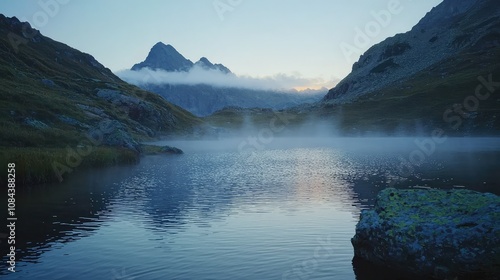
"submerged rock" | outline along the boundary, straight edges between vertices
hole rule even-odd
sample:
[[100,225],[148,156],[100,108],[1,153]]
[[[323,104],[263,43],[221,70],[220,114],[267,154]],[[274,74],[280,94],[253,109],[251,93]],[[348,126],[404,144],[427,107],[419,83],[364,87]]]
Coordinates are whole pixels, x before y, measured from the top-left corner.
[[174,147],[168,146],[158,146],[154,145],[142,144],[140,147],[143,155],[152,155],[173,154],[178,154],[176,155],[184,154],[184,152],[180,149]]
[[167,146],[163,146],[160,151],[162,152],[160,153],[173,154],[184,154],[184,152],[180,149],[173,147]]
[[356,258],[361,258],[375,264],[406,272],[419,277],[432,277],[436,279],[485,279],[496,279],[500,273],[500,197],[489,193],[480,193],[463,189],[450,190],[422,189],[413,189],[399,190],[391,188],[379,192],[374,210],[363,210],[352,241]]

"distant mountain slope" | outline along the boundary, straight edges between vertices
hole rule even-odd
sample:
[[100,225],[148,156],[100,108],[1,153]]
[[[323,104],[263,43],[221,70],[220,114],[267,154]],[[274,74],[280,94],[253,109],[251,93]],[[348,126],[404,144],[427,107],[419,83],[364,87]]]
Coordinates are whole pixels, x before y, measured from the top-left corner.
[[[0,145],[17,146],[40,146],[63,142],[68,144],[74,142],[73,138],[104,121],[118,121],[128,133],[142,137],[149,137],[162,133],[170,133],[187,129],[198,121],[189,113],[167,102],[162,98],[124,82],[89,55],[46,37],[30,27],[28,23],[22,23],[15,18],[10,18],[0,15],[0,86],[0,124],[2,125]],[[29,133],[33,137],[25,137],[23,133]]]
[[370,48],[353,66],[353,71],[325,96],[322,104],[311,110],[335,115],[343,130],[360,133],[364,131],[415,132],[427,132],[440,128],[454,135],[500,134],[500,2],[493,0],[469,0],[461,1],[445,0],[430,12],[409,32],[392,37]]
[[151,84],[141,85],[142,89],[157,93],[170,102],[181,107],[197,116],[204,117],[212,114],[215,112],[227,107],[256,108],[266,108],[278,110],[293,107],[302,104],[319,102],[327,91],[316,91],[313,93],[290,93],[268,90],[257,90],[237,88],[222,88],[204,84],[196,85],[173,85],[167,84],[161,85]]
[[[159,80],[154,82],[146,84],[137,84],[142,88],[157,93],[170,102],[179,106],[198,116],[204,117],[226,107],[261,108],[282,109],[306,103],[312,103],[319,102],[326,91],[309,92],[304,94],[296,94],[289,92],[266,90],[249,89],[233,87],[226,87],[216,86],[209,84],[183,84],[159,83]],[[144,68],[148,68],[154,70],[161,70],[172,73],[175,72],[188,72],[196,67],[206,70],[212,70],[219,71],[221,74],[234,75],[228,68],[221,64],[214,64],[205,57],[194,63],[184,57],[172,46],[159,42],[152,47],[145,61],[134,65],[131,70],[134,71],[139,71]],[[199,71],[196,75],[200,75]]]
[[[460,1],[446,0],[430,11],[411,31],[391,37],[372,47],[364,54],[360,58],[353,66],[352,72],[325,96],[324,100],[328,102],[339,103],[351,102],[359,97],[404,81],[431,66],[465,52],[471,53],[485,51],[498,47],[500,43],[500,2],[493,0],[466,0]],[[443,72],[442,75],[447,76],[450,72]]]

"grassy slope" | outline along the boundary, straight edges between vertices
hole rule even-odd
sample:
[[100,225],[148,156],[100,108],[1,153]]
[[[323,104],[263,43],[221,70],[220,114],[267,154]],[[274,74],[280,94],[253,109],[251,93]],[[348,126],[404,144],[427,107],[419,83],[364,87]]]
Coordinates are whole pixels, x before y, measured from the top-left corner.
[[402,130],[413,131],[417,125],[424,130],[431,130],[435,128],[441,128],[452,134],[464,135],[479,134],[498,134],[500,130],[500,88],[495,91],[488,99],[480,102],[478,110],[474,112],[468,112],[462,119],[462,124],[456,127],[445,121],[442,115],[455,104],[463,104],[467,97],[474,95],[476,87],[480,84],[477,77],[482,76],[486,79],[491,74],[494,81],[500,81],[500,48],[499,44],[500,36],[500,26],[498,14],[498,2],[491,0],[484,2],[479,6],[459,19],[454,26],[464,34],[464,39],[487,25],[489,34],[483,38],[495,44],[488,48],[472,47],[456,56],[432,66],[402,83],[392,85],[382,90],[369,93],[355,102],[334,109],[328,108],[322,110],[335,114],[342,112],[341,124],[344,130],[350,131],[354,126],[364,130],[380,130],[388,132]]
[[[464,53],[459,56],[433,66],[406,81],[367,95],[352,103],[342,105],[320,104],[310,107],[303,107],[275,112],[270,112],[258,110],[236,110],[232,109],[222,110],[205,119],[213,125],[229,128],[241,128],[247,120],[259,127],[269,126],[270,120],[279,116],[290,121],[292,127],[314,119],[323,120],[329,119],[338,126],[341,133],[358,135],[368,132],[374,132],[392,134],[406,133],[411,134],[418,132],[429,133],[436,128],[443,129],[448,135],[497,135],[500,131],[500,88],[484,101],[480,101],[478,110],[462,119],[463,123],[456,129],[451,126],[456,122],[448,123],[443,119],[444,112],[455,104],[463,104],[465,99],[475,93],[475,89],[480,83],[477,78],[482,75],[486,80],[491,73],[494,81],[500,82],[500,47],[483,52],[477,53]],[[481,94],[487,94],[484,88]]]
[[[463,122],[456,130],[453,126],[454,122],[446,122],[443,117],[445,112],[456,104],[463,104],[467,97],[474,95],[476,87],[481,84],[477,78],[482,75],[486,80],[491,73],[494,81],[500,81],[500,48],[491,51],[482,53],[466,53],[437,65],[433,66],[408,80],[400,84],[392,86],[365,96],[355,102],[333,108],[324,108],[321,110],[329,110],[331,115],[341,110],[342,114],[341,124],[344,130],[349,130],[353,127],[357,127],[363,130],[381,130],[387,132],[405,130],[412,132],[416,125],[427,131],[437,128],[443,129],[452,134],[497,134],[500,130],[500,88],[487,99],[480,102],[477,111],[465,113],[471,113],[462,118]],[[486,94],[485,88],[480,93]]]
[[[51,168],[53,161],[65,162],[68,154],[67,147],[75,148],[86,139],[88,128],[68,124],[60,120],[61,116],[65,116],[91,127],[96,125],[103,119],[84,112],[78,105],[88,105],[103,111],[111,120],[118,120],[125,125],[127,131],[138,140],[148,138],[137,129],[138,123],[160,134],[187,133],[202,122],[190,113],[167,102],[159,96],[123,82],[110,71],[99,64],[90,56],[48,38],[38,35],[15,47],[11,39],[22,40],[22,25],[10,25],[0,14],[0,166],[6,166],[7,162],[16,162],[19,182],[33,184],[53,181],[55,175]],[[160,116],[163,121],[159,123],[150,123],[147,119],[135,118],[124,114],[114,105],[96,96],[96,89],[119,89],[126,95],[139,98],[143,102],[149,103]],[[120,147],[94,147],[91,154],[84,157],[80,166],[98,166],[138,160],[136,155]],[[27,119],[39,120],[49,126],[44,128],[37,128],[26,124]],[[55,85],[45,85],[41,79],[50,79]],[[0,178],[0,186],[6,182],[3,171]]]

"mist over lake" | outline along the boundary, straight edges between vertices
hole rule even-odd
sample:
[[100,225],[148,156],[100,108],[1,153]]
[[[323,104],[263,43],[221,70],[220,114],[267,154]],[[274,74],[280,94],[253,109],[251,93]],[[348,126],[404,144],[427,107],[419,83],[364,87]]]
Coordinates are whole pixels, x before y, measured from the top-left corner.
[[500,177],[496,170],[500,163],[500,142],[495,138],[450,138],[431,155],[406,178],[397,173],[402,160],[416,150],[415,137],[397,138],[339,138],[277,137],[259,149],[237,150],[246,137],[215,140],[180,140],[155,143],[174,145],[183,149],[186,154],[175,156],[150,156],[143,158],[138,165],[80,172],[62,184],[19,193],[23,221],[19,229],[21,244],[19,273],[2,275],[4,279],[46,278],[52,275],[56,267],[60,278],[83,279],[105,277],[113,279],[205,279],[209,275],[215,279],[331,279],[333,274],[340,279],[358,279],[367,279],[364,266],[352,266],[353,251],[350,241],[361,210],[372,206],[377,192],[388,185],[400,188],[414,187],[467,188],[498,193]]
[[0,5],[0,165],[0,187],[4,194],[0,233],[0,279],[23,279],[268,280],[338,279],[342,280],[499,279],[500,261],[500,0],[356,1],[266,1],[262,0],[150,1],[70,1],[54,0],[28,1],[3,0]]

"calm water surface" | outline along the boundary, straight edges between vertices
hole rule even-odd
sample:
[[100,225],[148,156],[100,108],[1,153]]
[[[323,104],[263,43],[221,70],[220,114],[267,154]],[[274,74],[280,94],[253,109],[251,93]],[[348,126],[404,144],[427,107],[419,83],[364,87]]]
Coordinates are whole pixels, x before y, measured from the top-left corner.
[[[378,191],[388,186],[401,187],[420,187],[467,188],[499,193],[500,140],[491,138],[477,139],[449,139],[445,145],[440,144],[420,162],[414,138],[386,139],[277,139],[257,149],[237,149],[244,140],[172,142],[165,143],[184,149],[185,155],[144,157],[139,165],[80,172],[60,184],[27,190],[18,194],[17,257],[17,273],[7,273],[4,257],[0,273],[2,279],[376,279],[366,267],[352,266],[353,252],[350,242],[361,210],[371,206]],[[2,253],[7,250],[2,242]]]

